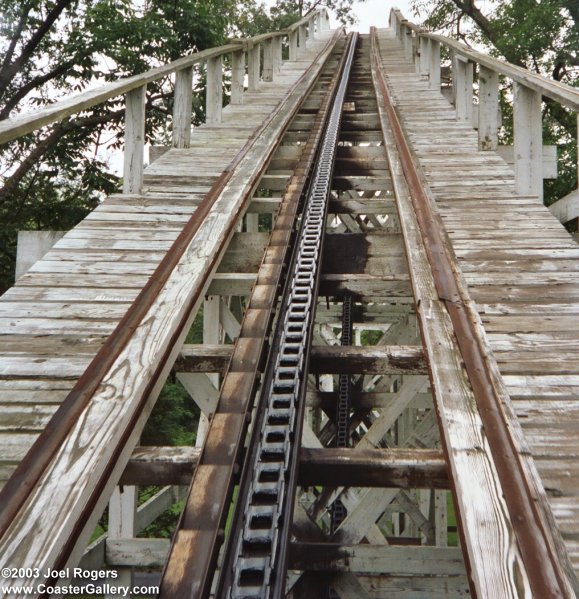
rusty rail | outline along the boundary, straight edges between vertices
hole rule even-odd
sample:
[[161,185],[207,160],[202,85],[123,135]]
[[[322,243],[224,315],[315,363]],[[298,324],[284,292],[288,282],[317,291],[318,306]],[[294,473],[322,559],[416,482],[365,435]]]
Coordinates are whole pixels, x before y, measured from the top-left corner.
[[483,345],[469,312],[450,253],[443,224],[433,209],[421,178],[385,80],[377,38],[376,28],[372,28],[372,59],[375,63],[378,76],[378,84],[389,120],[417,219],[438,295],[448,311],[489,444],[528,577],[534,596],[541,599],[572,598],[550,541],[550,536],[544,525],[515,440],[510,432],[509,423],[503,410],[485,356]]

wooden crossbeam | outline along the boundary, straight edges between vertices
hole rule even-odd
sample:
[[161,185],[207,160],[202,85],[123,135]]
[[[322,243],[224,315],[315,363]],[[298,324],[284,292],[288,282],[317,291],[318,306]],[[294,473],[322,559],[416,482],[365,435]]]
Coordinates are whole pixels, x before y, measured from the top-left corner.
[[[311,352],[309,373],[314,374],[336,374],[340,373],[353,374],[361,373],[376,374],[427,374],[427,367],[422,348],[417,346],[365,346],[361,347],[353,346],[313,346]],[[175,363],[174,370],[178,372],[223,372],[228,365],[233,346],[227,345],[215,345],[185,344],[182,349]]]

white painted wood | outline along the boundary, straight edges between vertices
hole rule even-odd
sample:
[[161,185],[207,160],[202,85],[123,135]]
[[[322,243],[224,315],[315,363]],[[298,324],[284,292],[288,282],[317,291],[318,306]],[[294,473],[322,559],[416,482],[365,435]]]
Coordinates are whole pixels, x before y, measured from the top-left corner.
[[289,61],[296,61],[298,56],[298,42],[299,34],[297,29],[289,33]]
[[273,74],[274,78],[281,72],[282,64],[282,36],[278,36],[273,39]]
[[[543,179],[556,179],[558,174],[557,169],[557,146],[553,145],[543,145],[542,147],[541,174]],[[496,152],[510,165],[514,167],[515,163],[515,153],[514,146],[501,145],[496,148]]]
[[16,258],[15,279],[17,280],[23,275],[54,246],[54,244],[64,236],[65,231],[19,231],[17,241],[17,251]]
[[419,45],[420,75],[428,75],[430,70],[431,62],[431,54],[430,41],[428,37],[419,36]]
[[239,105],[243,104],[245,73],[245,52],[242,50],[237,50],[232,53],[231,94],[230,103],[233,105]]
[[261,48],[260,44],[254,44],[248,51],[248,91],[254,92],[258,90],[260,78],[261,56]]
[[308,22],[308,36],[312,41],[316,39],[316,17],[317,16],[313,15]]
[[[222,340],[221,336],[220,311],[220,296],[207,296],[203,304],[203,344],[219,344]],[[206,414],[202,413],[200,416],[196,439],[195,447],[202,447],[206,436],[209,425],[209,420]],[[206,375],[215,388],[219,388],[219,374],[212,374]]]
[[448,525],[447,508],[447,502],[448,492],[445,490],[434,490],[434,497],[435,523],[435,543],[437,547],[448,547],[448,534],[447,529]]
[[498,146],[499,110],[499,77],[497,72],[481,65],[479,73],[479,98],[478,121],[479,150],[496,150]]
[[408,28],[403,25],[402,32],[402,37],[404,52],[407,59],[412,59],[413,53],[413,43],[412,36],[413,38],[412,31]]
[[430,51],[429,56],[430,60],[429,71],[429,79],[430,87],[440,92],[441,82],[441,66],[440,47],[440,43],[434,40],[430,40]]
[[214,380],[206,373],[191,373],[177,372],[177,378],[195,402],[203,415],[207,416],[214,412],[219,396],[219,390],[216,388]]
[[474,66],[472,62],[466,61],[460,56],[456,54],[453,57],[453,75],[452,79],[453,85],[453,91],[457,120],[472,125],[473,123],[473,84]]
[[515,185],[517,194],[535,196],[542,202],[543,198],[542,163],[542,127],[541,94],[515,82],[513,86],[513,115],[514,137],[515,167]]
[[207,77],[206,100],[206,123],[219,123],[222,119],[223,88],[222,75],[222,56],[217,56],[207,60]]
[[239,334],[241,326],[237,319],[231,311],[225,298],[220,296],[220,312],[219,317],[224,334],[228,336],[231,341],[235,341]]
[[191,135],[192,92],[192,87],[193,67],[188,67],[176,72],[175,83],[173,114],[173,128],[172,137],[173,147],[178,148],[188,148],[190,143]]
[[576,190],[549,206],[549,210],[557,217],[560,222],[564,224],[574,219],[579,217],[579,190]]
[[[108,526],[108,539],[114,539],[126,537],[131,538],[136,535],[136,518],[137,496],[137,487],[126,485],[122,487],[116,487],[109,501]],[[119,586],[126,586],[130,587],[132,585],[133,573],[131,567],[118,567],[118,576],[116,580]],[[107,598],[117,597],[120,595],[114,594],[106,594]]]
[[274,78],[273,53],[274,51],[274,39],[269,39],[264,42],[264,53],[263,64],[262,77],[263,81],[271,82]]
[[125,97],[126,106],[125,111],[125,135],[123,181],[123,194],[140,194],[142,190],[144,165],[145,110],[146,92],[146,87],[144,85],[127,93]]
[[304,23],[298,27],[299,34],[298,39],[298,55],[303,55],[306,49],[307,45],[307,25]]

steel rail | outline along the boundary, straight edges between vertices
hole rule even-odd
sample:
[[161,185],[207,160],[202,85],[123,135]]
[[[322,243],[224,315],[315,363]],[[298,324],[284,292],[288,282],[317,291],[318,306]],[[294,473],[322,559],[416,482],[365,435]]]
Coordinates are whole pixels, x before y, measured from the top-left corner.
[[509,423],[503,410],[485,356],[483,344],[469,314],[467,300],[461,287],[445,239],[444,225],[433,209],[408,142],[385,79],[377,37],[376,28],[371,28],[372,57],[385,110],[388,116],[402,167],[433,276],[437,293],[448,311],[495,465],[511,521],[534,597],[545,599],[569,599],[573,598],[554,553],[549,534],[545,527],[526,474],[525,466],[521,459],[516,442],[510,431]]
[[264,375],[263,389],[258,405],[256,418],[240,484],[240,491],[216,596],[231,599],[279,599],[285,595],[287,556],[297,478],[298,459],[304,411],[307,367],[312,338],[311,329],[315,312],[328,203],[344,98],[358,35],[353,33],[340,70],[340,82],[336,92],[307,197],[289,278],[286,282],[273,344]]
[[[233,492],[233,485],[239,473],[244,443],[251,418],[259,375],[270,335],[281,284],[291,256],[300,201],[307,186],[308,176],[315,161],[336,78],[335,74],[320,105],[292,177],[288,181],[257,276],[257,282],[250,294],[238,337],[235,343],[223,380],[218,401],[209,427],[200,459],[189,488],[186,504],[182,513],[162,575],[159,597],[209,597],[217,563],[218,553],[223,541],[223,531]],[[213,468],[209,485],[207,475],[201,476],[200,471]],[[318,79],[318,85],[326,73],[323,69]],[[308,94],[304,94],[302,104],[307,101]]]
[[[0,538],[5,534],[29,495],[99,387],[105,376],[130,340],[164,286],[214,204],[232,177],[237,166],[265,132],[274,119],[280,114],[287,100],[318,66],[322,56],[336,43],[341,34],[339,30],[326,44],[312,64],[282,97],[279,103],[224,170],[206,195],[133,303],[57,410],[0,492]],[[105,475],[95,482],[94,491],[83,513],[87,517],[105,485],[108,474],[114,469],[116,458],[121,452],[122,442],[127,440],[141,410],[136,410],[136,414],[128,427],[118,448],[107,466]],[[152,389],[170,353],[170,348],[152,375],[147,389]],[[274,151],[274,146],[264,161],[261,170],[252,177],[251,188],[257,185]],[[74,544],[72,537],[68,544],[62,548],[57,563],[63,566]],[[201,296],[202,284],[196,297],[191,300],[187,314],[181,320],[178,330],[182,330],[187,320],[187,316]],[[285,118],[284,132],[301,106],[300,102]],[[221,252],[214,255],[214,259],[203,277],[206,281],[216,265]],[[249,200],[249,197],[237,213],[240,218]],[[84,523],[79,521],[75,533],[79,535]],[[144,405],[147,394],[143,393],[140,406]],[[236,220],[234,218],[229,229],[233,232]],[[176,343],[178,331],[173,337]],[[307,91],[315,84],[313,80]]]

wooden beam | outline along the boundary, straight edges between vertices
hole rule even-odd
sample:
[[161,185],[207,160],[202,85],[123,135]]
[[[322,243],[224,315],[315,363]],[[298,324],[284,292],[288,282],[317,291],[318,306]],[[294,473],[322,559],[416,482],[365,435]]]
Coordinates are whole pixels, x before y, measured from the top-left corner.
[[207,76],[206,99],[206,123],[220,123],[222,119],[223,90],[222,73],[222,56],[218,56],[207,59]]
[[496,150],[498,146],[499,112],[499,80],[498,73],[481,65],[479,75],[479,107],[478,128],[479,150]]
[[274,39],[269,39],[264,42],[264,51],[263,66],[262,77],[263,81],[271,82],[274,78],[274,66],[273,64],[274,60],[273,56],[274,48]]
[[174,148],[188,148],[190,144],[191,134],[192,92],[192,87],[193,67],[188,67],[176,72],[175,83],[173,114],[173,120],[172,143]]
[[519,83],[513,83],[513,90],[514,94],[513,105],[514,145],[515,161],[515,186],[517,194],[535,196],[542,202],[543,198],[542,162],[543,158],[542,149],[542,125],[541,94]]
[[243,105],[245,73],[245,52],[242,50],[237,50],[232,53],[231,76],[231,92],[230,103],[233,105]]
[[257,91],[259,87],[261,59],[261,48],[260,44],[255,44],[248,50],[248,91],[253,92]]
[[453,90],[457,119],[458,121],[471,125],[473,124],[473,84],[474,66],[472,62],[463,59],[461,55],[453,55],[453,74],[452,78]]
[[125,135],[123,181],[123,194],[138,194],[142,192],[144,166],[145,111],[146,86],[144,85],[127,93],[125,97],[126,106],[125,113]]
[[[417,346],[365,346],[361,347],[353,346],[313,346],[311,350],[309,373],[314,374],[357,374],[361,373],[374,374],[407,374],[414,375],[427,373],[427,367],[422,348]],[[233,346],[229,345],[203,344],[187,344],[182,347],[174,366],[175,372],[223,372],[229,363]]]
[[188,446],[170,447],[148,447],[140,446],[135,448],[119,482],[122,485],[189,485],[193,471],[197,464],[202,448]]
[[320,449],[310,448],[301,450],[299,478],[301,486],[317,485],[334,486],[417,488],[429,488],[448,489],[449,485],[446,464],[442,453],[436,450],[378,449],[350,449],[328,448]]
[[441,548],[422,546],[395,546],[362,544],[358,545],[342,545],[334,543],[318,543],[294,542],[290,544],[289,559],[290,569],[309,571],[326,571],[392,575],[413,576],[425,575],[436,576],[464,576],[466,584],[466,573],[462,553],[459,548]]

